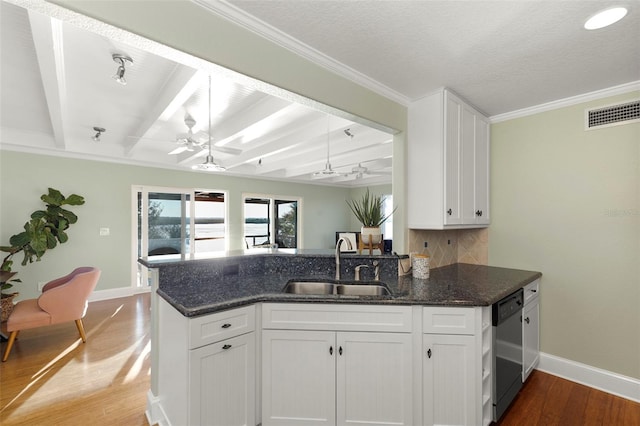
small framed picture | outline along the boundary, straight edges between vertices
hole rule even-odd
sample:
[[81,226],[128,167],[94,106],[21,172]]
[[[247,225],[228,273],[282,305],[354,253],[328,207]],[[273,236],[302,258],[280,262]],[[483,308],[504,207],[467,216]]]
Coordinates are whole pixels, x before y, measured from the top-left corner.
[[357,242],[357,233],[353,232],[336,232],[336,243],[341,238],[343,238],[351,243],[351,248],[350,250],[347,244],[341,244],[340,248],[340,252],[349,253],[356,253],[358,249]]

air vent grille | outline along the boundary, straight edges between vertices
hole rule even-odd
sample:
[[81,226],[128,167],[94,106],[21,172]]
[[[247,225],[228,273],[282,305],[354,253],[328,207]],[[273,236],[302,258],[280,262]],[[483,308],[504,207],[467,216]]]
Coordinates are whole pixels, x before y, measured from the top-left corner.
[[632,102],[593,109],[587,111],[587,129],[599,128],[599,127],[623,124],[640,121],[640,100],[632,101]]

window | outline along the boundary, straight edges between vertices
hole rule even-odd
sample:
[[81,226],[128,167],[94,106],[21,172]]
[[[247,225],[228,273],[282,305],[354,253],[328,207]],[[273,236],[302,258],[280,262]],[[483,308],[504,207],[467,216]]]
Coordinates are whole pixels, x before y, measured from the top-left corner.
[[136,275],[135,283],[137,287],[147,287],[146,269],[138,267],[137,261],[138,257],[177,254],[183,255],[226,250],[226,212],[225,193],[217,191],[164,188],[134,187],[134,195],[136,202],[137,230],[136,255],[134,259]]
[[245,196],[244,201],[244,232],[245,244],[247,248],[258,247],[266,245],[276,244],[281,248],[299,248],[299,208],[301,200],[285,197],[263,196]]

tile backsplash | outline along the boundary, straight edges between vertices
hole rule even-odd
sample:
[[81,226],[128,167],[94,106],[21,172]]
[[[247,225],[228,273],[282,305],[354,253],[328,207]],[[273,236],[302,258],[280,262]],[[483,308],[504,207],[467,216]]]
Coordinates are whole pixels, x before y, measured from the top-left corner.
[[432,268],[449,265],[457,262],[486,265],[488,262],[488,228],[481,228],[479,229],[441,230],[409,230],[409,244],[410,252],[424,252],[424,241],[428,242],[427,249],[431,257],[430,264]]

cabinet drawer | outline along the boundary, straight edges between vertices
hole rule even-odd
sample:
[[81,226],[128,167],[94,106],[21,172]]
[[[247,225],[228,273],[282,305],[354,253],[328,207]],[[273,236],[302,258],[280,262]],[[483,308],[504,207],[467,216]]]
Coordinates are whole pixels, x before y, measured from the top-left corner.
[[536,280],[532,282],[524,287],[524,303],[525,305],[539,296],[539,289],[540,279],[536,279]]
[[195,318],[190,320],[189,325],[189,349],[196,348],[242,334],[255,330],[255,306],[251,305],[218,313]]
[[462,334],[471,335],[475,334],[475,308],[441,307],[425,307],[423,310],[423,333],[436,334]]
[[339,304],[335,305],[319,304],[264,304],[262,310],[262,323],[264,329],[293,329],[316,330],[353,331],[412,332],[411,306],[371,305],[357,305]]

